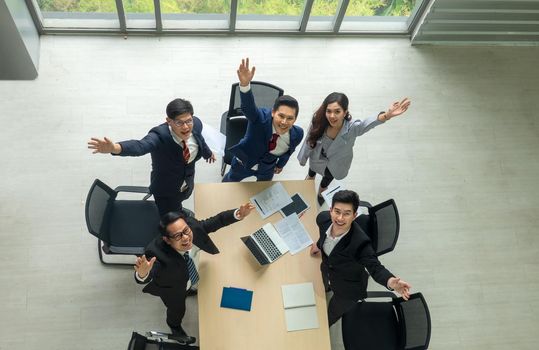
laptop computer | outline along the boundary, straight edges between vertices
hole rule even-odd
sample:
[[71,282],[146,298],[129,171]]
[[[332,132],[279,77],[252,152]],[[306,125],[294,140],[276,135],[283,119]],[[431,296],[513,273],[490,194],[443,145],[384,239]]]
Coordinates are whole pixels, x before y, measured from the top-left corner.
[[260,229],[248,236],[241,237],[241,239],[258,262],[262,265],[270,264],[289,251],[288,247],[271,223],[267,223]]

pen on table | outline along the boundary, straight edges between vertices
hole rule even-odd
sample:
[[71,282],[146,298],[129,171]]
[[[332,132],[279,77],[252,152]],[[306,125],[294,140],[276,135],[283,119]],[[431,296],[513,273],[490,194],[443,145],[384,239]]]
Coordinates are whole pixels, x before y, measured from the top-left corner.
[[255,198],[254,200],[255,204],[256,204],[262,213],[265,214],[264,210],[263,210]]

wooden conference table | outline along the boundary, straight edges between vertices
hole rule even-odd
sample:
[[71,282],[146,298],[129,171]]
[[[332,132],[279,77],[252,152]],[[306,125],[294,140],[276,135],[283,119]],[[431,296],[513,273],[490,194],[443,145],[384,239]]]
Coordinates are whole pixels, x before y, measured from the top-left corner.
[[[275,223],[283,217],[279,212],[264,220],[254,210],[246,219],[210,234],[220,251],[217,255],[201,254],[199,268],[200,277],[198,297],[199,313],[199,331],[200,349],[205,350],[228,350],[237,349],[278,350],[293,349],[326,350],[330,349],[330,344],[325,294],[320,272],[320,259],[311,257],[308,248],[293,256],[288,253],[273,263],[263,267],[258,264],[240,238],[252,233],[268,222]],[[196,184],[194,204],[197,219],[205,219],[227,209],[237,208],[251,197],[272,185],[275,182],[243,182],[239,183],[218,183]],[[313,282],[318,316],[319,328],[292,332],[287,332],[282,299],[281,286],[285,284]],[[312,181],[280,181],[291,196],[298,191],[312,207],[300,219],[315,242],[319,235],[315,220],[317,213],[314,185]],[[254,291],[250,312],[219,307],[221,298],[223,287],[232,287],[243,288]]]

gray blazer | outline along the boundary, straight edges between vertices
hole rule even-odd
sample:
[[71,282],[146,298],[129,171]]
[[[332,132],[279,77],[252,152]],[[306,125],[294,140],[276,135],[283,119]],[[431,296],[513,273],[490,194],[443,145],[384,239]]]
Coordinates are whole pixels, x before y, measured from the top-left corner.
[[322,144],[320,138],[313,149],[307,142],[307,136],[298,154],[298,160],[303,167],[309,159],[309,168],[319,174],[323,175],[326,168],[327,167],[336,180],[340,180],[346,177],[351,166],[353,155],[353,148],[357,137],[369,131],[384,122],[378,121],[378,115],[362,120],[344,120],[343,126],[329,147],[326,151],[327,158],[322,155]]

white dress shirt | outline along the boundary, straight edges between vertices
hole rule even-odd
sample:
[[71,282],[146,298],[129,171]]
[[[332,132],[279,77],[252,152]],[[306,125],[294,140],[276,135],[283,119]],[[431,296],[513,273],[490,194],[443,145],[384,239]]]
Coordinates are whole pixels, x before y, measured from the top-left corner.
[[333,237],[331,234],[331,230],[333,225],[334,224],[330,225],[326,232],[326,238],[324,241],[323,246],[323,250],[326,255],[329,256],[335,247],[343,237],[347,234],[348,234],[349,230],[347,231],[343,234],[337,237]]

